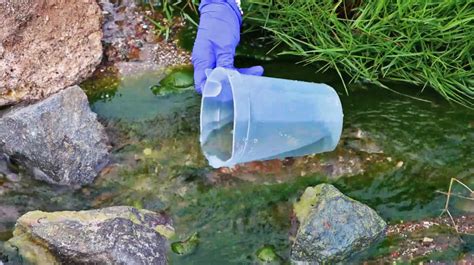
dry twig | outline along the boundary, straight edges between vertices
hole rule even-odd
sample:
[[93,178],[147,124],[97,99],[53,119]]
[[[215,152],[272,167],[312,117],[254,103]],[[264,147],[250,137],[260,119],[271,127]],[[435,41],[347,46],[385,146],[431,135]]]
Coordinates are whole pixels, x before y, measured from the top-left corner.
[[[452,215],[449,210],[449,204],[451,196],[455,196],[456,197],[465,199],[472,200],[474,201],[474,191],[465,184],[463,183],[459,180],[455,178],[451,178],[447,194],[446,192],[437,191],[447,196],[445,207],[440,215],[441,216],[446,213],[447,213],[450,218],[457,233],[459,233],[458,227]],[[470,197],[463,196],[459,194],[454,194],[450,191],[452,191],[452,187],[454,182],[458,183],[470,192]]]

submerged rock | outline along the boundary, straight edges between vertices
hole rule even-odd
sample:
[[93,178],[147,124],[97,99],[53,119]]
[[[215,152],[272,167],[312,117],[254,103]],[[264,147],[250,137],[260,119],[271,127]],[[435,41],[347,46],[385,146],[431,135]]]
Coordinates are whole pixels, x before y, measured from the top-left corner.
[[7,0],[0,2],[0,61],[0,106],[14,104],[20,101],[42,99],[53,93],[80,82],[92,74],[102,57],[102,48],[101,11],[95,0],[71,1],[61,1],[49,0],[39,1],[27,0],[23,1]]
[[308,187],[300,199],[294,206],[295,213],[300,225],[293,245],[291,251],[291,261],[298,263],[309,263],[313,264],[326,263],[332,263],[344,261],[353,254],[364,250],[384,233],[386,224],[376,212],[367,206],[344,195],[333,186],[328,184],[323,184],[313,187]]
[[88,184],[92,182],[100,170],[108,161],[108,140],[103,127],[96,119],[96,114],[91,112],[85,93],[77,86],[69,88],[35,104],[24,107],[15,107],[0,116],[0,151],[6,154],[26,168],[31,170],[36,179],[42,180],[53,184],[66,185]]
[[167,76],[162,79],[159,83],[160,84],[150,87],[151,91],[156,95],[163,96],[174,93],[182,92],[193,88],[194,83],[193,74],[192,68],[186,67],[178,67],[180,68],[169,69]]
[[171,244],[171,248],[173,252],[179,255],[187,255],[191,254],[195,252],[199,244],[199,237],[198,233],[195,233],[187,239],[183,241],[175,242]]
[[278,264],[282,263],[282,261],[281,257],[277,254],[274,246],[266,245],[268,246],[264,246],[257,251],[256,254],[260,264]]
[[166,264],[166,237],[160,231],[174,232],[170,219],[164,215],[145,210],[139,210],[132,207],[119,206],[95,210],[73,212],[69,211],[48,213],[40,211],[29,212],[18,219],[14,233],[14,237],[5,244],[6,253],[10,256],[19,256],[24,262],[36,264]]

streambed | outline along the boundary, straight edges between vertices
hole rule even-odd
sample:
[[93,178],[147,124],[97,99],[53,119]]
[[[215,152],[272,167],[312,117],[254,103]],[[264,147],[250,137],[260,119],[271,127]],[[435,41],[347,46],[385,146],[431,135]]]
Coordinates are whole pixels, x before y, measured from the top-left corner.
[[[156,92],[156,86],[166,73],[160,72],[143,73],[118,81],[111,91],[109,86],[101,95],[99,86],[90,96],[91,106],[105,125],[113,145],[112,163],[107,167],[93,184],[73,192],[65,188],[53,187],[30,179],[19,172],[15,172],[22,181],[0,180],[0,204],[15,208],[19,214],[38,209],[46,211],[91,209],[115,205],[127,205],[157,211],[164,211],[172,216],[176,229],[176,240],[185,239],[197,231],[201,242],[193,254],[182,256],[170,252],[170,263],[175,264],[241,264],[256,262],[256,251],[264,245],[271,245],[283,260],[288,260],[290,246],[289,235],[293,228],[291,214],[292,203],[300,196],[306,187],[325,182],[332,183],[347,195],[372,207],[390,224],[428,219],[439,216],[447,198],[436,190],[447,191],[451,177],[455,177],[470,187],[474,185],[474,113],[466,108],[450,105],[437,95],[426,90],[422,96],[431,103],[419,101],[366,84],[351,85],[348,97],[336,73],[315,73],[318,67],[298,65],[291,61],[262,61],[267,76],[326,83],[336,88],[342,100],[344,111],[344,131],[338,147],[334,152],[300,158],[249,163],[232,169],[213,169],[208,166],[199,146],[199,117],[200,97],[190,88],[182,85],[173,92],[162,94]],[[421,259],[453,260],[474,251],[473,236],[465,236],[459,246],[434,255],[424,255]],[[389,255],[388,245],[397,244],[397,240],[386,240],[365,255],[363,259],[377,259]],[[450,206],[454,215],[473,215],[472,204],[455,198]],[[8,228],[0,233],[0,240],[8,240],[14,223],[2,221],[0,216],[0,222]],[[409,93],[415,88],[392,84],[392,88],[404,93]],[[255,63],[240,59],[239,64]],[[461,194],[465,190],[456,188]],[[88,80],[93,83],[101,80]]]

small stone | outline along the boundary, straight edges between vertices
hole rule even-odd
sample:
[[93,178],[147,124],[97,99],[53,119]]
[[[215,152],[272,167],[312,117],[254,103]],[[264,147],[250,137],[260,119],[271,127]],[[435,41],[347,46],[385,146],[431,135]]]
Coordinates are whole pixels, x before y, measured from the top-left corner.
[[399,161],[398,163],[397,161],[396,168],[401,168],[404,164],[404,162],[403,161]]
[[425,237],[423,239],[423,243],[430,243],[434,241],[433,238]]
[[10,174],[6,174],[6,179],[11,182],[19,182],[20,180],[19,176],[17,175],[19,174],[12,173],[8,173]]
[[150,156],[152,153],[152,149],[150,148],[146,148],[143,150],[143,154],[146,156]]

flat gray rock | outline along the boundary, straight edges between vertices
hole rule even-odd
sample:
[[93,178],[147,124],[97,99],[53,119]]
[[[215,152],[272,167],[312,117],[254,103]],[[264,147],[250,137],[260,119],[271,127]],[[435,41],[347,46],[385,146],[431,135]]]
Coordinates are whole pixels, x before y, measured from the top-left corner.
[[350,257],[354,254],[365,250],[373,243],[379,239],[384,232],[386,227],[386,223],[374,210],[367,206],[344,195],[332,185],[326,184],[322,184],[314,187],[308,187],[300,199],[300,201],[295,204],[294,209],[300,225],[293,245],[291,251],[291,259],[293,263],[302,264],[331,264],[343,261]]
[[108,161],[108,140],[103,127],[97,120],[96,114],[91,111],[86,96],[79,86],[72,86],[40,102],[24,107],[17,106],[0,116],[0,153],[4,153],[32,172],[35,178],[52,184],[67,185],[81,185],[91,183],[101,169]]

